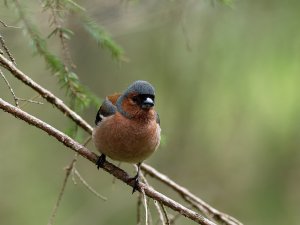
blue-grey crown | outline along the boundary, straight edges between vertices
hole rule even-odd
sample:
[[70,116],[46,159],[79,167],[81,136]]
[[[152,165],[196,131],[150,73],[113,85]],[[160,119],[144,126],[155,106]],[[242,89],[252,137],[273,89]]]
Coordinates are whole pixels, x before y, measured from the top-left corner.
[[126,96],[130,93],[131,93],[135,92],[139,94],[150,95],[155,95],[155,90],[154,88],[149,82],[141,80],[137,80],[139,81],[136,81],[128,87],[124,94]]
[[146,81],[145,81],[140,80],[136,81],[128,87],[128,88],[118,99],[116,103],[117,109],[122,115],[128,118],[132,117],[128,113],[123,110],[122,105],[123,99],[128,96],[128,94],[135,92],[139,94],[146,95],[150,95],[155,96],[155,90],[153,86],[148,82]]

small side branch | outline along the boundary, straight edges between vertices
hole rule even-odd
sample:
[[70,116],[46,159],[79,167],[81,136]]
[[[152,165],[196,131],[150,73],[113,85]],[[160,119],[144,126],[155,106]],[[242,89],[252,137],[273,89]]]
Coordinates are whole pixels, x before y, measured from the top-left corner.
[[4,21],[0,20],[0,24],[5,27],[8,28],[12,28],[19,29],[20,27],[15,26],[7,25]]
[[[14,91],[9,82],[5,76],[1,69],[0,70],[0,74],[4,80],[12,95],[15,103],[16,107],[20,107],[19,105],[19,101],[22,101],[27,103],[42,104],[44,103],[37,101],[36,101],[29,99],[25,99],[17,97],[15,93],[14,92]],[[23,103],[23,105],[21,107],[25,105]]]
[[[16,63],[14,57],[13,57],[5,43],[4,39],[1,35],[0,33],[0,43],[2,47],[4,50],[4,51],[8,56],[11,62],[16,65]],[[2,24],[4,23],[2,22],[1,22]]]
[[57,212],[57,208],[58,209],[62,199],[67,183],[69,177],[73,168],[74,162],[75,164],[76,159],[74,159],[66,169],[66,173],[61,190],[58,197],[57,201],[54,207],[51,215],[47,225],[52,225],[56,216]]
[[10,91],[14,99],[16,107],[19,107],[18,99],[19,100],[16,96],[13,89],[12,88],[9,82],[6,78],[1,69],[0,70],[0,74],[4,80]]
[[142,198],[141,193],[139,193],[137,204],[137,225],[141,225],[141,212]]
[[[161,210],[158,202],[154,200],[154,204],[156,208],[159,215],[159,219],[162,225],[165,225],[166,224],[164,220],[164,216],[162,210]],[[146,178],[141,171],[140,176],[141,178],[144,183],[148,186],[150,186]],[[136,169],[137,171],[137,168]]]
[[74,174],[76,175],[86,188],[88,188],[89,192],[90,191],[96,196],[101,199],[105,201],[107,200],[107,198],[101,195],[89,185],[86,181],[80,174],[76,168],[73,168]]
[[166,210],[164,206],[164,205],[159,202],[160,205],[162,209],[165,219],[165,221],[166,225],[170,225],[170,221]]
[[143,188],[141,188],[141,191],[143,202],[144,207],[145,211],[145,225],[149,225],[149,215],[148,210],[147,199]]
[[180,217],[180,214],[179,213],[177,214],[171,218],[169,222],[170,222],[170,225],[174,225],[176,220]]

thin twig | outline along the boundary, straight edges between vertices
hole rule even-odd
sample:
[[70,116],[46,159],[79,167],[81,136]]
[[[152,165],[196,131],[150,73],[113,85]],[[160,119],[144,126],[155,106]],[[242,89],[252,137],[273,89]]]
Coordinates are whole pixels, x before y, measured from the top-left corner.
[[9,89],[14,99],[15,103],[15,104],[18,108],[19,106],[18,100],[19,100],[16,96],[13,89],[12,88],[10,84],[3,73],[1,69],[0,68],[0,73],[5,82]]
[[19,29],[21,28],[16,26],[7,25],[4,21],[0,20],[0,25],[1,23],[4,27],[8,28],[12,28]]
[[76,160],[74,158],[70,164],[69,166],[65,168],[66,172],[66,173],[61,190],[60,192],[56,203],[51,214],[50,218],[48,222],[48,225],[52,225],[56,216],[57,212],[58,209],[62,199],[66,186],[68,179],[71,173],[71,171]]
[[[105,201],[107,200],[107,198],[98,193],[95,189],[90,186],[92,185],[89,185],[85,179],[84,179],[76,168],[76,163],[74,162],[72,170],[72,180],[75,185],[77,184],[76,180],[75,179],[75,175],[76,175],[85,187],[89,190],[95,195],[99,198]],[[85,146],[89,143],[92,138],[92,136],[90,136],[84,141],[83,146]],[[77,158],[78,154],[77,153],[74,155],[74,159],[76,160],[77,163]]]
[[74,169],[73,169],[71,174],[71,178],[73,182],[74,185],[77,185],[77,181],[76,181]]
[[37,101],[29,99],[18,98],[19,102],[20,101],[36,104],[42,105],[45,103]]
[[8,27],[9,26],[5,24],[7,23],[4,23],[1,19],[0,22],[4,27]]
[[[144,185],[150,186],[147,180],[143,174],[144,173],[140,172],[140,176],[141,180],[146,184]],[[151,212],[149,209],[147,215],[144,216],[148,216],[149,219],[148,220],[149,222],[147,223],[152,224],[152,219]],[[155,207],[157,207],[158,205],[158,208],[155,209],[157,209],[159,214],[161,213],[159,208],[157,201],[154,200]],[[135,166],[137,172],[138,170],[138,169],[136,165]],[[149,201],[148,202],[149,204]]]
[[[65,169],[66,169],[66,173],[62,188],[59,194],[58,200],[57,201],[54,207],[54,209],[51,215],[48,225],[52,225],[57,213],[62,197],[63,197],[65,188],[71,173],[72,176],[71,176],[74,183],[75,178],[74,177],[75,171],[74,173],[75,167],[75,165],[77,161],[77,157],[78,155],[76,152],[73,159],[70,163]],[[85,142],[84,142],[83,146],[84,146],[89,142],[90,138],[89,136]],[[80,175],[79,172],[78,175]],[[81,176],[78,177],[81,178]]]
[[[69,166],[65,167],[66,172],[62,187],[58,197],[58,199],[55,205],[52,213],[49,220],[48,225],[52,225],[56,216],[61,200],[64,194],[64,191],[68,180],[70,176],[71,173],[72,175],[72,179],[74,179],[74,168],[77,161],[77,157],[78,155],[77,152],[74,156],[73,160],[70,162]],[[90,138],[90,137],[84,142],[84,146],[89,142]]]
[[[48,124],[41,120],[12,105],[5,101],[0,98],[0,108],[4,111],[11,114],[16,117],[42,130],[62,143],[67,147],[90,161],[94,164],[97,162],[98,156],[62,132],[54,128]],[[139,183],[139,191],[143,190],[144,194],[155,200],[159,201],[166,206],[180,213],[186,217],[200,224],[205,225],[217,225],[208,219],[197,213],[185,207],[177,202],[158,192],[151,187],[148,186],[143,183]],[[116,177],[132,187],[134,186],[135,182],[125,171],[117,167],[111,163],[106,160],[103,165],[102,169]]]
[[11,62],[16,65],[16,62],[14,58],[10,52],[10,51],[6,45],[4,39],[1,35],[0,33],[0,43],[4,50],[4,51],[8,56]]
[[85,141],[84,141],[82,145],[86,147],[91,140],[92,140],[92,136],[88,136]]
[[171,218],[169,222],[170,224],[171,225],[175,224],[175,222],[179,217],[180,219],[181,214],[179,213],[177,214]]
[[[40,104],[44,104],[44,103],[36,101],[30,99],[26,99],[20,98],[15,95],[14,91],[9,82],[3,73],[1,69],[0,70],[0,74],[4,80],[10,91],[14,99],[15,104],[17,107],[21,107],[19,105],[19,101],[27,102],[29,103]],[[22,106],[23,107],[25,104],[22,105]]]
[[105,197],[101,195],[88,184],[80,174],[76,168],[74,168],[74,173],[79,179],[83,184],[86,187],[95,195],[99,198],[105,201],[107,200],[107,197]]
[[[164,217],[159,205],[157,201],[154,200],[154,204],[158,212],[159,216],[159,220],[160,220],[162,225],[165,225]],[[146,178],[143,174],[144,173],[140,172],[140,176],[143,182],[148,186],[150,186]],[[137,171],[137,166],[136,169]]]
[[170,225],[170,221],[166,210],[164,206],[160,201],[159,203],[162,209],[165,219],[165,223],[166,225]]
[[141,193],[139,193],[137,204],[137,225],[141,225],[141,211],[142,197]]
[[143,203],[145,211],[145,225],[149,225],[149,224],[148,220],[149,222],[148,209],[147,200],[146,195],[143,188],[141,188],[141,192],[143,200]]
[[38,94],[34,96],[29,99],[28,98],[25,102],[24,100],[24,103],[20,105],[20,108],[24,108],[28,103],[43,104],[42,102],[36,101],[34,100],[40,97],[40,94]]
[[159,216],[159,221],[160,221],[162,225],[165,225],[166,223],[164,219],[164,216],[158,202],[156,201],[154,201],[154,204],[158,212]]

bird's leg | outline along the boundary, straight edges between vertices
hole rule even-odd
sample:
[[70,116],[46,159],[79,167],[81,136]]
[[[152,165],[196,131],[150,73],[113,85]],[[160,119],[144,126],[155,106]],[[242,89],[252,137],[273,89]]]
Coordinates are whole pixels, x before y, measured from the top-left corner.
[[100,167],[103,167],[103,165],[106,160],[106,155],[105,154],[101,154],[101,156],[99,156],[96,163],[97,167],[98,170]]
[[137,166],[138,167],[137,174],[132,178],[134,181],[133,189],[132,194],[137,190],[139,186],[139,182],[140,170],[141,163],[138,163]]

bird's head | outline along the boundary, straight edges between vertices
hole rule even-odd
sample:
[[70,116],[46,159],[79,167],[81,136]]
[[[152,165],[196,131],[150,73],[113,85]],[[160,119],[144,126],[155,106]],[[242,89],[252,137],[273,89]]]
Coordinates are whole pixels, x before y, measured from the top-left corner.
[[141,116],[146,114],[153,109],[155,102],[155,92],[154,88],[150,83],[146,81],[139,80],[137,81],[136,81],[128,87],[126,91],[121,95],[117,102],[117,107],[120,112],[127,117]]

